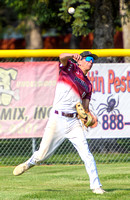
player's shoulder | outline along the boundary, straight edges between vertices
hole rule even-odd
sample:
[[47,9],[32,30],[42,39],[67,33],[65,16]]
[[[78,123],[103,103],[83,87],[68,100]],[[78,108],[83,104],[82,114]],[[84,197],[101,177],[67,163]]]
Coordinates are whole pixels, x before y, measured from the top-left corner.
[[60,68],[64,68],[73,67],[74,68],[76,64],[74,63],[70,60],[68,60],[66,66],[65,66],[60,62],[59,61],[59,66]]

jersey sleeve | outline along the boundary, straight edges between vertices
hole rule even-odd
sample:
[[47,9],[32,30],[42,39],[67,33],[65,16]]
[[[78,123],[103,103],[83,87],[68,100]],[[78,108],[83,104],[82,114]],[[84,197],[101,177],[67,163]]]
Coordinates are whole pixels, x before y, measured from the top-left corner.
[[69,61],[68,59],[67,64],[68,65],[64,66],[63,65],[60,61],[59,64],[59,70],[64,70],[70,66],[73,68],[74,68],[74,64],[70,59]]

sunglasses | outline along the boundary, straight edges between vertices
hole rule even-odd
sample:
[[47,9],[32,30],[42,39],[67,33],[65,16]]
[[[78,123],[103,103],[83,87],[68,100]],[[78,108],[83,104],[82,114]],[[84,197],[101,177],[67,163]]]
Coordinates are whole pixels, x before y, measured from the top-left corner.
[[94,58],[90,56],[89,56],[84,59],[89,62],[91,61],[94,62]]

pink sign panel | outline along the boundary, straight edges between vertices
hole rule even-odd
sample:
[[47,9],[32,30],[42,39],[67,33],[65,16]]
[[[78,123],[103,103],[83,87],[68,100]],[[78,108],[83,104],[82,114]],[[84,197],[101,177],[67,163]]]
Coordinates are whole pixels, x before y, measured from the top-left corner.
[[25,138],[38,137],[42,137],[46,123],[47,123],[48,118],[52,105],[54,97],[56,83],[58,78],[58,62],[54,61],[48,61],[46,62],[16,62],[0,63],[0,123],[0,138]]

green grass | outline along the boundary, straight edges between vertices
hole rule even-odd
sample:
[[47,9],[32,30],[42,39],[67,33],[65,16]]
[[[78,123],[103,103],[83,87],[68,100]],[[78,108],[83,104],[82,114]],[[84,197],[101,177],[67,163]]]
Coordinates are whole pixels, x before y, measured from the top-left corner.
[[37,166],[31,169],[22,175],[16,177],[12,175],[12,170],[13,172],[14,167],[0,167],[0,200],[38,200],[36,199],[45,200],[126,200],[130,199],[130,172],[129,163],[118,163],[114,164],[98,164],[97,166],[100,179],[104,189],[108,192],[106,194],[100,195],[93,194],[89,188],[89,181],[88,176],[86,173],[84,165],[53,165]]

